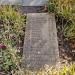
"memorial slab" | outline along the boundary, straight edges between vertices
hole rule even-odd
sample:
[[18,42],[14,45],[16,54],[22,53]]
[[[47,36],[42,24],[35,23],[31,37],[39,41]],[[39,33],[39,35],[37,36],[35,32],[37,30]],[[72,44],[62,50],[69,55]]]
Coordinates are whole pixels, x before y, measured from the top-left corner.
[[15,5],[28,6],[41,6],[45,5],[48,0],[0,0],[0,4],[3,5]]
[[24,47],[23,52],[23,67],[34,69],[37,69],[42,67],[46,64],[50,66],[56,66],[59,60],[59,53],[58,48],[57,33],[55,19],[54,14],[42,13],[28,13],[27,16],[26,30],[25,35]]
[[47,2],[49,0],[23,0],[23,6],[44,6]]

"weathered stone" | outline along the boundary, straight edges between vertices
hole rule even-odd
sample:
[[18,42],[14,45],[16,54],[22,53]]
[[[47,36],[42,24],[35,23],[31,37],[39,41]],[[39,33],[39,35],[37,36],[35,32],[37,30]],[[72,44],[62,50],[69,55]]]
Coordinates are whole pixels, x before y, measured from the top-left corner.
[[44,11],[45,7],[43,6],[22,6],[18,8],[20,9],[20,12],[21,10],[24,14],[27,13],[41,13],[46,11]]
[[45,4],[47,4],[45,3],[49,0],[0,0],[0,4],[4,5],[8,4],[9,6],[9,4],[11,5],[15,5],[28,6],[43,6]]
[[23,0],[23,6],[42,6],[46,4],[48,0]]
[[59,57],[58,44],[57,37],[57,33],[55,19],[54,14],[42,13],[28,13],[27,16],[27,21],[26,28],[25,39],[24,43],[23,58],[24,58],[23,61],[23,66],[25,67],[32,68],[36,69],[41,67],[45,65],[46,64],[52,66],[56,66],[57,62],[58,64]]

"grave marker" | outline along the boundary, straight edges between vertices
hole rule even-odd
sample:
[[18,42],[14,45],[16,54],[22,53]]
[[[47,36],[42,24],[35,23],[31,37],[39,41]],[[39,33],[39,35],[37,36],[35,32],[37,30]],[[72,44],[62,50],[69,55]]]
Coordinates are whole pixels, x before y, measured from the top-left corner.
[[57,33],[55,19],[54,14],[42,13],[29,13],[28,12],[27,17],[26,31],[25,36],[24,47],[23,54],[24,62],[23,60],[24,65],[26,68],[30,68],[35,69],[43,67],[45,64],[52,66],[56,66],[57,62],[58,64],[59,56],[58,46],[57,37]]
[[47,4],[45,3],[49,0],[0,0],[0,4],[4,5],[8,5],[6,4],[11,5],[15,5],[28,6],[43,6],[45,4]]
[[47,2],[49,0],[23,0],[23,6],[44,6]]

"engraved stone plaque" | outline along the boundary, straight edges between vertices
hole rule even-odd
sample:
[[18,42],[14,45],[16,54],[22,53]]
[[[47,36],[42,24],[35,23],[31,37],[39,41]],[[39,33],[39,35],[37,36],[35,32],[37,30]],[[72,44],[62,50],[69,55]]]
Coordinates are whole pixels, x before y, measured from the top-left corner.
[[43,67],[45,64],[52,66],[56,66],[57,62],[58,64],[59,56],[58,46],[57,37],[56,25],[55,21],[54,14],[42,13],[28,13],[27,16],[27,22],[26,26],[25,39],[24,43],[23,56],[24,60],[23,58],[23,66],[27,68],[33,68],[35,69]]

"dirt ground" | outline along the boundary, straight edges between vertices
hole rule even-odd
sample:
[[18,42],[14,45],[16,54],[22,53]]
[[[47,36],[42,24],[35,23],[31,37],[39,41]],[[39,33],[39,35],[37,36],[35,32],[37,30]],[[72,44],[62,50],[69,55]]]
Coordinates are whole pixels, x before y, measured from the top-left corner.
[[[73,42],[72,42],[73,40],[72,41],[67,39],[67,38],[64,37],[61,25],[57,25],[57,31],[58,37],[59,51],[60,58],[60,62],[64,64],[65,63],[73,63],[75,60],[75,49],[74,51],[75,48],[71,48],[73,47],[69,44],[71,43],[73,44]],[[74,42],[75,42],[75,41],[74,40]],[[74,45],[74,47],[75,47],[75,46]]]

